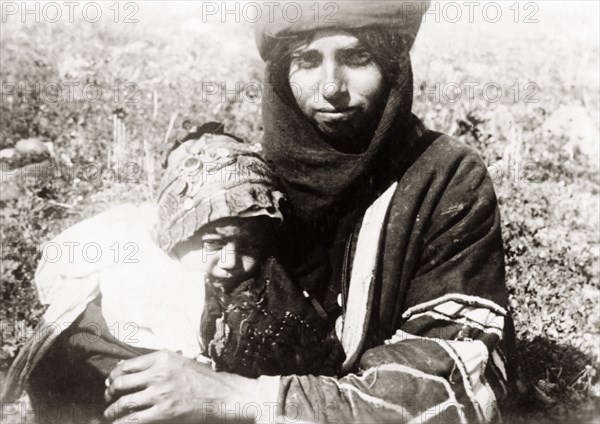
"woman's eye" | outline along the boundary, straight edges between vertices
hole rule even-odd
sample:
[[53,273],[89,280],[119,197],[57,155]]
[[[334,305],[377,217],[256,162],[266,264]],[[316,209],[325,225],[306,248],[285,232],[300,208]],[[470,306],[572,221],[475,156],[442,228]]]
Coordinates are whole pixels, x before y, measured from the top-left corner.
[[310,51],[296,55],[292,57],[292,66],[302,69],[308,69],[313,68],[319,65],[321,60],[321,57],[319,53]]
[[344,52],[342,56],[342,62],[347,65],[355,67],[360,66],[364,66],[369,64],[372,62],[372,58],[370,54],[366,50],[360,49],[352,49]]

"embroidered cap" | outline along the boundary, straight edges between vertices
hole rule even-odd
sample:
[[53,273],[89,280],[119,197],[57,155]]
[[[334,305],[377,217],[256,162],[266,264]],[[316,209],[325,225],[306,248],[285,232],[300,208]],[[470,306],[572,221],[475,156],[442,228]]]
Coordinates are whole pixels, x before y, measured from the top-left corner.
[[162,179],[157,200],[159,215],[157,230],[157,241],[160,247],[168,252],[178,243],[186,240],[202,227],[219,219],[230,217],[244,217],[267,216],[281,221],[280,201],[284,196],[276,187],[272,173],[265,162],[260,156],[261,145],[257,143],[252,145],[241,142],[226,134],[205,133],[198,138],[186,140],[169,154],[166,171]]

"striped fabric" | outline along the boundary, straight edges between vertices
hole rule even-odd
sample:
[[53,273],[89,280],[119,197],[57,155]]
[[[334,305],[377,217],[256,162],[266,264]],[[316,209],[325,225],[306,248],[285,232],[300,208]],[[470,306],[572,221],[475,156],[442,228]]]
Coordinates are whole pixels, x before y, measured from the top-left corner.
[[[382,345],[366,351],[361,359],[359,372],[346,375],[340,379],[309,376],[281,377],[279,393],[286,401],[278,405],[278,422],[288,422],[292,419],[309,422],[342,423],[349,422],[462,423],[493,423],[500,419],[496,395],[489,380],[494,380],[494,386],[506,387],[505,361],[500,348],[488,349],[494,337],[496,346],[500,342],[505,312],[503,308],[485,299],[459,294],[450,294],[406,310],[407,324],[416,320],[438,320],[441,313],[444,321],[463,329],[482,327],[479,334],[486,339],[463,337],[458,329],[454,338],[421,337],[400,329]],[[494,332],[483,331],[492,327]],[[318,399],[312,397],[318,392]],[[471,327],[471,321],[477,322]]]

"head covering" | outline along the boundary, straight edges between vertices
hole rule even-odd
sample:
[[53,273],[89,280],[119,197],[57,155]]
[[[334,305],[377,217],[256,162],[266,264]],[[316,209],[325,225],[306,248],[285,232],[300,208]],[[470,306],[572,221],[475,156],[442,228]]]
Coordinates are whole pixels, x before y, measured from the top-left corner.
[[273,4],[269,13],[263,14],[255,29],[255,38],[260,55],[266,61],[273,59],[271,55],[275,43],[282,39],[293,39],[304,33],[327,29],[360,29],[378,27],[385,27],[401,36],[406,40],[409,49],[411,48],[421,23],[422,18],[429,6],[431,1],[404,1],[385,0],[381,1],[343,1],[334,3],[317,5],[312,2],[279,2]]
[[[277,19],[281,14],[273,12],[273,19],[258,26],[255,36],[259,50],[266,63],[265,82],[274,88],[272,95],[263,99],[264,142],[265,156],[277,176],[295,215],[303,222],[313,224],[323,219],[335,220],[349,208],[354,208],[357,200],[369,202],[389,178],[396,178],[406,161],[407,153],[412,147],[408,136],[419,121],[411,113],[413,92],[412,75],[409,52],[429,2],[370,1],[366,2],[337,2],[338,8],[331,24],[325,19],[315,20],[312,11],[303,11],[299,22],[292,22],[288,19]],[[388,39],[401,39],[404,47],[391,52],[396,61],[398,72],[389,83],[389,94],[379,122],[372,138],[365,151],[359,154],[343,153],[330,146],[320,132],[312,126],[286,91],[288,69],[281,64],[284,58],[269,52],[281,52],[281,43],[292,45],[324,28],[333,28],[354,34],[369,48],[368,32],[392,35]]]
[[219,219],[230,217],[243,217],[266,216],[276,219],[283,220],[279,203],[283,196],[276,188],[271,172],[265,162],[258,153],[262,149],[260,144],[249,145],[241,142],[232,136],[224,134],[205,133],[198,138],[189,139],[180,144],[169,154],[166,171],[161,181],[157,202],[159,211],[157,230],[157,241],[160,247],[168,252],[178,243],[186,240],[202,227]]

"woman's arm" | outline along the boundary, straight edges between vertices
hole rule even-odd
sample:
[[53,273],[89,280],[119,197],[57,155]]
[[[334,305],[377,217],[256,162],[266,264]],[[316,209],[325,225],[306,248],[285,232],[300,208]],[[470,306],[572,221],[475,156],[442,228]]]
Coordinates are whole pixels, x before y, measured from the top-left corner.
[[[298,420],[302,421],[334,423],[359,422],[426,422],[430,420],[437,422],[491,422],[498,417],[496,396],[490,385],[489,374],[485,372],[486,364],[491,358],[485,344],[479,340],[465,340],[461,341],[423,338],[417,338],[399,330],[392,343],[376,347],[367,351],[361,359],[360,366],[362,370],[359,374],[351,374],[340,379],[317,376],[293,376],[281,377],[277,383],[279,388],[278,397],[272,400],[277,407],[276,414],[280,421]],[[496,377],[496,384],[507,384],[501,374]],[[269,400],[261,399],[259,404],[267,404]],[[498,368],[503,371],[503,364]]]

